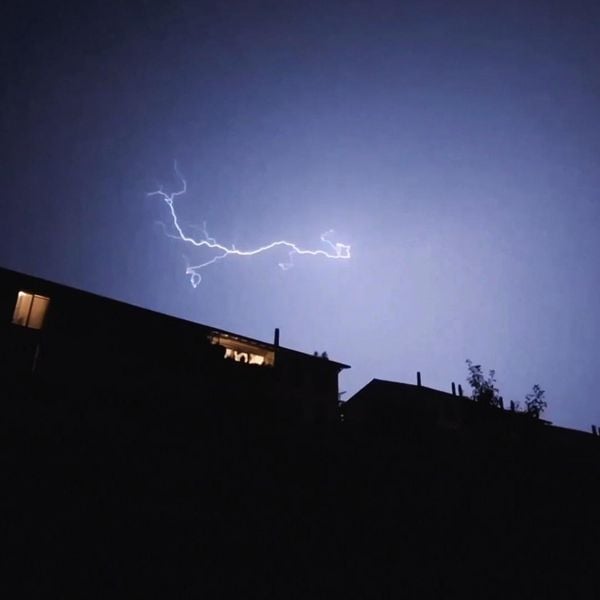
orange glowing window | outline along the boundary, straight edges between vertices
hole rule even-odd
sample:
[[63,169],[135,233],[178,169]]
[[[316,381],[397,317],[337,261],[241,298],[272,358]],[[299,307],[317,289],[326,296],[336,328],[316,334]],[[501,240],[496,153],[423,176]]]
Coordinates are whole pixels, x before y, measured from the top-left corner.
[[49,298],[44,296],[20,291],[18,294],[12,320],[14,324],[34,329],[41,329],[42,327],[49,303]]
[[245,339],[231,334],[227,334],[223,332],[215,333],[210,336],[211,342],[220,346],[225,349],[224,357],[235,361],[253,365],[273,366],[275,357],[274,351],[267,345]]

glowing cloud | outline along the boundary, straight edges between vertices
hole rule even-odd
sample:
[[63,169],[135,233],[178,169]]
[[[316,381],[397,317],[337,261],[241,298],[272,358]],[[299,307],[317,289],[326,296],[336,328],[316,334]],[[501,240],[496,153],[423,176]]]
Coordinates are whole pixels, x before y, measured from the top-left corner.
[[332,229],[320,235],[321,242],[329,249],[304,249],[292,242],[285,240],[273,241],[257,248],[246,250],[241,250],[232,245],[228,247],[209,236],[204,222],[202,230],[203,237],[199,239],[192,237],[184,232],[179,222],[175,207],[175,199],[187,193],[187,183],[175,164],[175,171],[182,184],[181,189],[171,193],[167,193],[161,188],[148,194],[148,196],[159,196],[169,208],[172,223],[176,232],[171,236],[197,248],[203,247],[219,252],[209,260],[199,264],[187,266],[186,274],[190,276],[191,283],[194,288],[198,286],[202,280],[200,271],[210,265],[230,256],[249,257],[280,247],[288,248],[289,262],[281,262],[277,265],[283,270],[287,270],[293,266],[293,259],[294,255],[320,256],[329,259],[337,259],[346,260],[350,258],[350,245],[331,241]]

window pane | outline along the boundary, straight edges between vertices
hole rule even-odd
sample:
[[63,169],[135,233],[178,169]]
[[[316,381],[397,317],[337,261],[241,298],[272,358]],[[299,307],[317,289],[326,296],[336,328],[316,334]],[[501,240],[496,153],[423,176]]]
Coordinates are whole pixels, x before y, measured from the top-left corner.
[[33,296],[24,292],[19,292],[18,294],[12,321],[15,324],[23,326],[27,326],[27,321],[31,305]]
[[37,329],[41,329],[44,319],[49,301],[50,300],[46,297],[35,295],[33,299],[33,306],[32,306],[29,318],[28,325],[31,328]]
[[225,348],[225,358],[231,358],[238,362],[243,362],[251,364],[264,365],[273,366],[275,355],[273,350],[270,350],[266,344],[254,343],[251,341],[238,338],[237,336],[221,334],[214,334],[211,338],[212,344],[217,344]]

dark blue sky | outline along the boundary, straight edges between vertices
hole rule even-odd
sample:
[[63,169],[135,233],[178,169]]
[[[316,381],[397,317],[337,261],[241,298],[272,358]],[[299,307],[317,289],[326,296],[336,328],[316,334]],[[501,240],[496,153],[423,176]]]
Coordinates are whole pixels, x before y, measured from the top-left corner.
[[[558,424],[586,429],[600,421],[598,390],[600,382],[600,235],[600,10],[596,2],[422,2],[130,2],[24,3],[7,11],[2,24],[2,209],[0,220],[0,264],[177,316],[266,339],[280,326],[283,344],[308,352],[326,350],[331,358],[353,365],[340,386],[351,394],[374,377],[413,382],[419,369],[425,384],[449,390],[450,381],[465,382],[467,357],[496,371],[503,397],[520,401],[535,382],[547,390],[548,418]],[[353,245],[350,262],[298,257],[292,270],[280,271],[281,251],[249,259],[232,258],[207,268],[197,290],[190,285],[184,255],[194,262],[198,256],[182,243],[166,236],[158,222],[169,223],[166,204],[145,194],[162,184],[175,186],[174,158],[187,179],[189,193],[176,206],[185,227],[207,223],[210,234],[224,243],[245,249],[283,238],[318,249],[320,233],[335,228],[339,241]]]

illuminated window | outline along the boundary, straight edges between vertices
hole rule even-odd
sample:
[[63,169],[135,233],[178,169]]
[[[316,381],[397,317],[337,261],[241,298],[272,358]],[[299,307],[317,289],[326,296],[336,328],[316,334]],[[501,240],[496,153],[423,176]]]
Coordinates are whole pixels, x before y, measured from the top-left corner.
[[259,354],[251,353],[253,352],[238,351],[231,348],[226,348],[225,353],[225,358],[231,358],[236,361],[250,364],[254,364],[261,365],[265,364],[265,356]]
[[275,356],[274,352],[268,345],[255,342],[229,334],[221,333],[215,333],[210,338],[212,343],[225,348],[224,358],[252,365],[273,366]]
[[21,291],[18,294],[12,321],[14,324],[35,329],[41,329],[47,310],[49,302],[49,298],[40,295],[32,294]]

